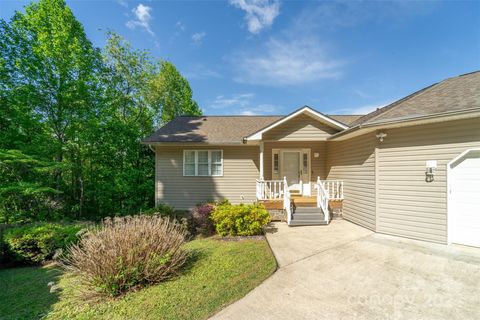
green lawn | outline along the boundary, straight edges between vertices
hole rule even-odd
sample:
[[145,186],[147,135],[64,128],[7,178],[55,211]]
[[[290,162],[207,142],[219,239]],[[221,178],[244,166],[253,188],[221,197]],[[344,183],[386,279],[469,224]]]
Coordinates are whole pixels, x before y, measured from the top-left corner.
[[[195,258],[181,275],[167,282],[149,287],[137,292],[131,293],[119,299],[110,299],[97,303],[87,303],[78,297],[78,288],[73,277],[64,275],[60,277],[58,270],[51,268],[25,268],[0,270],[0,319],[34,319],[46,314],[46,319],[205,319],[223,307],[240,298],[272,274],[276,268],[276,262],[265,240],[250,240],[235,242],[230,242],[207,239],[191,241],[187,246],[193,251]],[[63,291],[58,295],[49,293],[47,282],[59,280]]]

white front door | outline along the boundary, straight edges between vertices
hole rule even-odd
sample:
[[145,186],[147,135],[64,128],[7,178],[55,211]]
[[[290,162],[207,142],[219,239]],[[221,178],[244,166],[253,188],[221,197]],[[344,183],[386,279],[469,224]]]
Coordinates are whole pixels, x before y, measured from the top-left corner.
[[480,247],[480,150],[472,150],[461,157],[451,165],[449,175],[449,213],[449,234],[450,242],[472,246]]
[[301,191],[300,188],[300,157],[301,153],[298,151],[282,151],[283,158],[282,164],[283,162],[282,170],[282,174],[286,177],[289,189],[293,190],[297,190]]

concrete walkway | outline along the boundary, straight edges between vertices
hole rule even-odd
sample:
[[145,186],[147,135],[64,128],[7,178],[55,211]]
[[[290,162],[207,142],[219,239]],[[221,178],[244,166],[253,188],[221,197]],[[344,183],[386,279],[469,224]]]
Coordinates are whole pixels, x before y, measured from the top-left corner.
[[436,319],[480,319],[480,249],[442,245],[377,234],[343,220],[336,220],[328,226],[288,227],[283,223],[275,223],[267,237],[279,264],[277,272],[243,298],[216,314],[212,319]]

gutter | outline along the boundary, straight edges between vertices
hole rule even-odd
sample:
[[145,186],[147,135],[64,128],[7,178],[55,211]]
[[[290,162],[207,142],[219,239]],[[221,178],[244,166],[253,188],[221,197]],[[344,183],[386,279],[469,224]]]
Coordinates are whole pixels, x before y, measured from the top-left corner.
[[213,143],[200,141],[198,142],[177,142],[179,141],[171,142],[167,142],[141,141],[140,144],[152,146],[240,146],[244,145],[241,141],[237,142],[219,142]]

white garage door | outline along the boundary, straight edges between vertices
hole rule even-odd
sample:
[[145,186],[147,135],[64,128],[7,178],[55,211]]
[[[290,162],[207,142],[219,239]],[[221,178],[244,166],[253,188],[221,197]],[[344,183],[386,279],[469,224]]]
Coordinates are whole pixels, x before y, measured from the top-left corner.
[[480,247],[480,149],[478,150],[471,150],[466,152],[449,164],[450,168],[448,177],[449,183],[449,236],[450,242],[472,246]]

